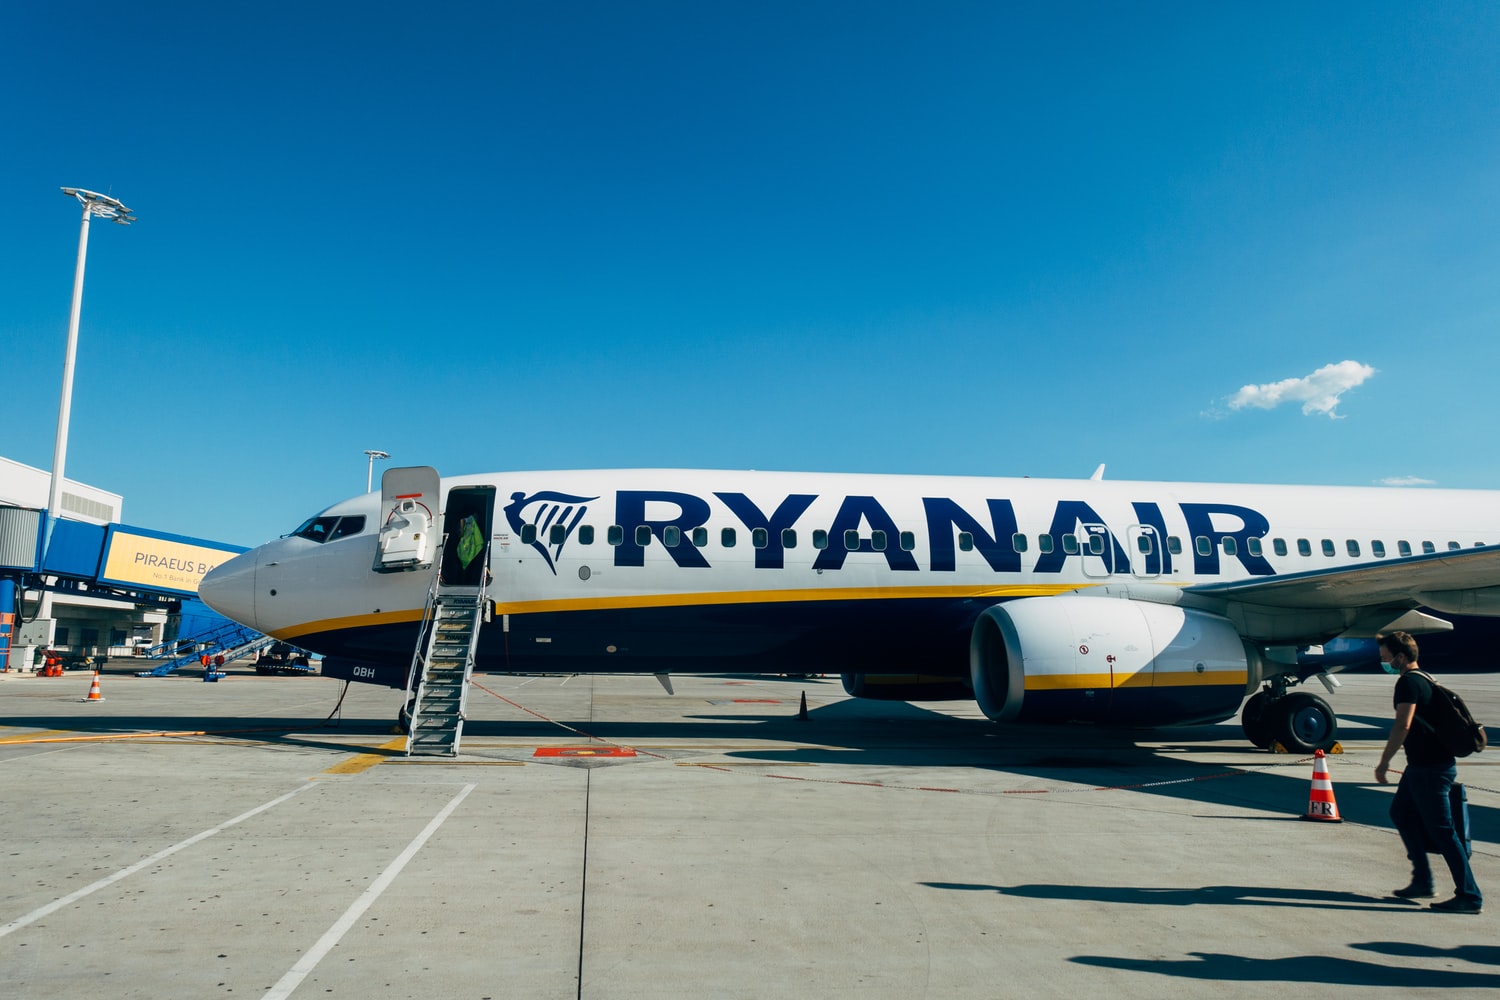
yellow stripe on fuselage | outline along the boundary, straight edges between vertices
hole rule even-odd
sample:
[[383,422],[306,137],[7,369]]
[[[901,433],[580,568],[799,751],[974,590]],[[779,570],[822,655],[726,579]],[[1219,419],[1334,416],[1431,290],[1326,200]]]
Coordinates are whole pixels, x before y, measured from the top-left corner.
[[1025,691],[1039,691],[1094,690],[1117,688],[1243,686],[1248,682],[1246,671],[1227,671],[1139,673],[1123,676],[1112,682],[1112,675],[1099,673],[1025,676]]
[[[897,599],[997,600],[1038,596],[1050,596],[1079,589],[1077,582],[1067,584],[991,586],[828,588],[796,590],[650,594],[509,601],[495,601],[494,612],[502,615],[630,609]],[[276,637],[289,640],[306,635],[420,621],[422,613],[420,608],[402,611],[344,617],[315,621],[276,630]]]

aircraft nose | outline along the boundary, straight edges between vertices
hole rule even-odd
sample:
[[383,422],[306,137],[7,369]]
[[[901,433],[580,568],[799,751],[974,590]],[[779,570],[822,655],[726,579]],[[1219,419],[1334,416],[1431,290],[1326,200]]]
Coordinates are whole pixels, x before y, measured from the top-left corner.
[[198,596],[213,610],[234,621],[259,630],[255,610],[255,584],[258,549],[237,556],[216,567],[204,576],[199,585]]

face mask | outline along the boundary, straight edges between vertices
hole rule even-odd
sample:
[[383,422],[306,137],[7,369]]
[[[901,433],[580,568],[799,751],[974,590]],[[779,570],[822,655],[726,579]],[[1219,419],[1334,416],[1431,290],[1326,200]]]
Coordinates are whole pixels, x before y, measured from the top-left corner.
[[1393,675],[1397,675],[1401,672],[1393,663],[1382,660],[1380,664],[1382,670],[1387,674]]

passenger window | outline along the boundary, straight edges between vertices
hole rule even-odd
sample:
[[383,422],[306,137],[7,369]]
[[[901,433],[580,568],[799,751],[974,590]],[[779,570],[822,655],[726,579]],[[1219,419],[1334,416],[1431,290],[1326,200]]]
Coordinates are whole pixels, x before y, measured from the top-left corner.
[[814,529],[812,536],[812,543],[814,548],[820,550],[828,548],[828,532],[823,529]]
[[1226,537],[1222,539],[1222,545],[1223,551],[1226,556],[1237,556],[1237,543],[1235,538],[1231,537]]
[[549,544],[558,545],[563,543],[566,539],[566,529],[565,525],[559,524],[553,524],[549,530]]
[[1411,556],[1413,552],[1410,542],[1405,540],[1398,540],[1398,554],[1403,557]]
[[885,530],[877,530],[872,531],[871,540],[873,549],[878,552],[882,552],[886,550],[887,544],[887,535]]
[[1371,550],[1374,557],[1383,559],[1387,555],[1383,541],[1375,540],[1371,540]]
[[662,531],[662,541],[665,546],[670,547],[677,547],[681,542],[681,530],[679,526],[675,525],[666,525]]
[[1018,553],[1025,553],[1028,549],[1028,539],[1026,535],[1021,533],[1017,533],[1012,536],[1013,550]]
[[781,541],[783,549],[794,549],[797,545],[797,532],[793,529],[783,529],[781,533]]
[[1288,546],[1283,538],[1278,537],[1273,540],[1273,551],[1278,556],[1286,556],[1288,553]]
[[735,529],[731,527],[726,527],[721,530],[721,545],[725,548],[731,548],[735,547],[737,539]]
[[[1461,547],[1459,543],[1455,541],[1448,541],[1448,550],[1459,550]],[[334,537],[338,537],[337,533]]]
[[1098,556],[1102,556],[1105,551],[1105,539],[1103,535],[1099,534],[1092,534],[1088,536],[1088,546],[1090,554]]
[[1253,557],[1258,558],[1263,556],[1262,540],[1257,537],[1252,537],[1247,540],[1246,546],[1248,554]]
[[1323,539],[1321,542],[1321,549],[1324,556],[1331,557],[1335,554],[1335,547],[1332,539]]
[[522,544],[532,544],[536,541],[537,535],[537,526],[534,524],[523,524],[520,535]]
[[1435,552],[1436,550],[1435,546],[1433,542],[1424,540],[1422,543],[1422,550],[1424,554],[1430,554]]
[[622,526],[618,525],[610,525],[607,529],[607,544],[614,546],[622,545],[624,541],[624,530]]
[[595,538],[595,528],[591,525],[583,525],[579,527],[577,534],[577,539],[580,545],[593,545]]
[[767,529],[763,528],[756,528],[752,530],[752,546],[757,549],[764,549],[768,547],[769,543],[769,535]]
[[899,542],[900,548],[904,551],[913,551],[916,546],[914,533],[909,531],[902,531],[899,536]]
[[857,530],[850,529],[844,531],[844,546],[847,551],[856,551],[859,547],[860,542],[859,535]]
[[1312,552],[1310,541],[1304,538],[1297,539],[1297,547],[1299,555],[1304,557],[1311,556]]
[[1080,553],[1080,548],[1078,540],[1075,534],[1071,533],[1065,533],[1062,537],[1062,548],[1065,554],[1070,555],[1076,555]]
[[1347,554],[1351,557],[1360,557],[1361,553],[1360,545],[1357,540],[1350,539],[1346,541],[1346,548]]
[[636,545],[644,548],[650,545],[652,537],[652,532],[650,526],[646,525],[638,525],[635,529],[635,541]]
[[1201,556],[1209,556],[1212,552],[1212,545],[1207,536],[1196,536],[1194,541],[1196,553]]
[[958,536],[958,546],[960,551],[968,552],[973,550],[974,546],[973,535],[969,532],[960,532]]
[[1170,554],[1179,555],[1182,553],[1183,549],[1181,541],[1177,536],[1168,536],[1167,543],[1167,549]]
[[1153,537],[1148,534],[1142,534],[1137,537],[1137,545],[1138,551],[1142,554],[1150,554],[1153,550]]
[[1054,550],[1054,540],[1052,536],[1046,533],[1038,535],[1038,551],[1042,554],[1051,554]]
[[708,532],[706,528],[701,526],[692,529],[691,536],[691,544],[696,547],[701,548],[706,547],[708,543]]
[[365,524],[365,516],[353,516],[351,517],[344,517],[340,519],[331,537],[335,539],[356,535],[363,531]]

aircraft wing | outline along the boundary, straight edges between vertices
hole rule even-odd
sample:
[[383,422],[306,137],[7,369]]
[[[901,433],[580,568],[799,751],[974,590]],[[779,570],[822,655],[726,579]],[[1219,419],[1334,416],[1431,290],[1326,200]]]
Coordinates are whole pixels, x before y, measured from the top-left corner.
[[1353,609],[1371,607],[1426,607],[1453,614],[1500,615],[1500,544],[1412,556],[1332,569],[1233,582],[1188,586],[1184,592],[1272,608],[1300,609]]

